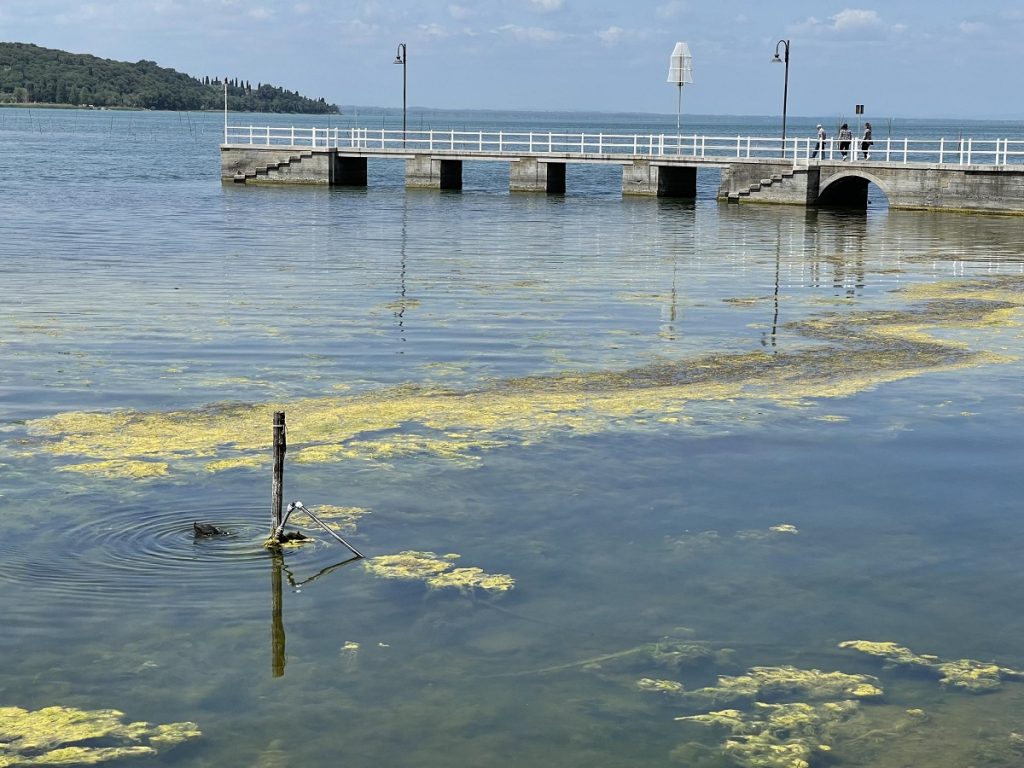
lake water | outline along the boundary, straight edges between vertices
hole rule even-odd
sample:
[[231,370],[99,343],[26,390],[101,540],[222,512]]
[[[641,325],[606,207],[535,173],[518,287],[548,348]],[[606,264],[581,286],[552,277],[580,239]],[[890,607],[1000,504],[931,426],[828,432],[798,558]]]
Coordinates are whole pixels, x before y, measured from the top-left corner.
[[[366,190],[222,185],[219,176],[220,115],[0,109],[0,515],[5,533],[0,544],[0,764],[30,765],[67,746],[94,751],[64,758],[162,766],[701,766],[1011,766],[1024,762],[1024,650],[1023,457],[1024,219],[889,211],[876,193],[866,214],[715,203],[716,175],[701,172],[697,203],[620,198],[618,168],[569,167],[566,196],[509,195],[504,164],[467,164],[463,192],[404,191],[401,164],[372,160]],[[369,560],[347,562],[345,548],[297,517],[313,543],[269,553],[271,412],[288,413],[285,497],[322,511]],[[658,128],[650,116],[452,114],[415,115],[409,126],[637,130]],[[1008,124],[896,123],[911,136],[1014,136]],[[771,134],[773,119],[705,118],[693,131]],[[891,642],[909,649],[895,665],[839,642]],[[232,123],[324,125],[325,118],[242,116]],[[192,521],[215,523],[229,534],[195,539]]]

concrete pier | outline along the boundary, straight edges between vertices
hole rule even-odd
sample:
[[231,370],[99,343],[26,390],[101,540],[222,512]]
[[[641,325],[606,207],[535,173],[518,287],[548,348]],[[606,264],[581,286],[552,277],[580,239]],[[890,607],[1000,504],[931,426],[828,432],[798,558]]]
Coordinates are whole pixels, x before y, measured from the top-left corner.
[[425,155],[418,154],[406,160],[405,175],[406,187],[411,188],[453,190],[462,190],[462,160],[440,159]]
[[623,166],[622,194],[627,195],[670,197],[688,199],[696,199],[696,186],[697,170],[696,166],[670,165],[643,160],[635,160],[630,164]]
[[566,162],[557,162],[541,161],[536,157],[524,157],[510,163],[510,177],[509,188],[511,192],[536,192],[552,194],[564,194],[566,190]]
[[[406,187],[460,191],[464,160],[508,163],[510,191],[557,194],[566,192],[566,171],[568,163],[622,165],[622,195],[696,199],[698,168],[719,169],[721,176],[717,199],[724,202],[781,204],[866,209],[869,187],[873,184],[884,194],[891,209],[979,212],[1024,215],[1024,163],[1008,163],[1008,142],[996,143],[997,162],[986,164],[893,161],[889,159],[829,159],[751,157],[741,140],[733,150],[739,157],[695,156],[669,153],[659,137],[637,137],[629,148],[610,151],[602,136],[597,143],[574,149],[544,151],[550,137],[531,137],[524,151],[484,142],[483,135],[470,134],[469,147],[421,151],[409,147],[371,146],[361,134],[349,142],[354,146],[293,146],[242,144],[221,146],[221,176],[224,182],[366,186],[368,158],[404,160]],[[958,157],[947,150],[946,157]]]

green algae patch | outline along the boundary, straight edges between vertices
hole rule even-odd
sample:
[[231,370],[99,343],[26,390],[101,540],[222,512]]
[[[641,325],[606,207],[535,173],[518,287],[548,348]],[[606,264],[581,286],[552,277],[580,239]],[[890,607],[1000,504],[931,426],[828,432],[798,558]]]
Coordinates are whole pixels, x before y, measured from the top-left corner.
[[391,555],[378,556],[364,561],[364,567],[373,575],[387,579],[423,581],[433,588],[454,587],[466,591],[477,588],[492,592],[505,592],[514,588],[514,578],[505,574],[489,574],[476,567],[454,568],[454,561],[460,556],[453,554],[448,554],[441,557],[432,552],[411,551]]
[[939,676],[939,681],[944,686],[972,693],[984,693],[993,691],[1001,687],[1003,680],[1024,680],[1024,672],[990,663],[969,659],[945,660],[932,654],[917,654],[906,647],[890,642],[856,640],[840,642],[839,647],[854,650],[883,659],[888,667],[917,668]]
[[[828,312],[785,325],[787,332],[804,336],[808,343],[786,352],[757,351],[735,354],[710,354],[678,360],[657,360],[631,369],[560,373],[481,382],[471,389],[408,385],[360,394],[340,393],[286,402],[218,405],[196,410],[161,413],[130,411],[103,413],[70,412],[27,422],[34,450],[81,459],[80,470],[143,479],[157,474],[132,471],[130,462],[164,463],[167,472],[194,470],[195,463],[212,472],[257,465],[253,457],[267,453],[273,411],[286,410],[294,462],[325,463],[358,459],[386,464],[411,456],[426,456],[472,468],[486,452],[510,445],[529,445],[561,435],[587,435],[609,430],[662,428],[673,421],[693,430],[692,412],[699,404],[728,403],[733,414],[726,421],[735,424],[766,402],[783,408],[807,404],[810,399],[847,397],[889,383],[927,374],[1009,362],[1008,357],[945,338],[958,333],[980,343],[1006,326],[1017,326],[1024,299],[1024,276],[992,280],[943,283],[892,294],[895,301],[918,305],[893,310]],[[747,409],[731,407],[747,401]]]
[[710,712],[700,715],[677,717],[676,721],[688,721],[726,730],[730,735],[722,745],[722,752],[739,765],[749,768],[808,768],[816,755],[831,752],[833,742],[842,726],[857,710],[857,701],[842,701],[815,705],[800,702],[779,704],[757,702],[751,712],[730,709]]
[[196,724],[189,722],[155,725],[144,722],[125,722],[123,713],[112,709],[88,711],[70,707],[52,706],[33,711],[15,707],[0,707],[0,768],[8,766],[57,765],[94,765],[127,757],[157,754],[159,749],[171,747],[188,739],[199,737],[201,733]]
[[850,699],[875,699],[883,695],[878,679],[868,675],[849,674],[837,671],[827,673],[817,669],[804,669],[791,666],[760,666],[750,668],[744,675],[718,677],[718,685],[695,690],[689,693],[689,697],[715,705],[743,700],[776,700],[793,697],[811,700]]
[[316,509],[316,515],[323,520],[332,530],[343,533],[351,533],[355,531],[359,520],[370,513],[368,509],[352,506],[318,505]]
[[142,479],[166,476],[169,470],[168,463],[157,461],[122,460],[112,459],[108,460],[67,465],[60,467],[61,471],[73,472],[101,476],[111,478],[119,478]]

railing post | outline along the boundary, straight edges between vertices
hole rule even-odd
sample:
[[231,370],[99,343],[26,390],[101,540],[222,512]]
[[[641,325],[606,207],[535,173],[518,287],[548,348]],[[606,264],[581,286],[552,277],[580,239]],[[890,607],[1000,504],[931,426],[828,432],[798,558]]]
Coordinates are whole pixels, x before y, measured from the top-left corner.
[[939,164],[943,164],[944,146],[944,137],[940,137],[939,154]]
[[455,151],[454,129],[450,129],[450,150]]
[[973,138],[968,138],[967,143],[967,164],[970,165],[972,161],[972,146]]
[[478,132],[478,148],[481,153],[483,150],[483,134],[482,130]]
[[498,137],[498,151],[500,154],[503,150],[503,132],[499,130]]

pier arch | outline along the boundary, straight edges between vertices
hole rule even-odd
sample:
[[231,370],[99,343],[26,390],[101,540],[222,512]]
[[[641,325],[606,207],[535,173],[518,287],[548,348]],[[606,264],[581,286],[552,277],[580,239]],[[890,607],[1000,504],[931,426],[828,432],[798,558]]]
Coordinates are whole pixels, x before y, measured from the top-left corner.
[[819,207],[864,209],[868,208],[869,188],[873,183],[888,202],[891,198],[891,192],[881,180],[872,174],[862,170],[851,169],[838,172],[827,178],[820,181],[815,205]]

